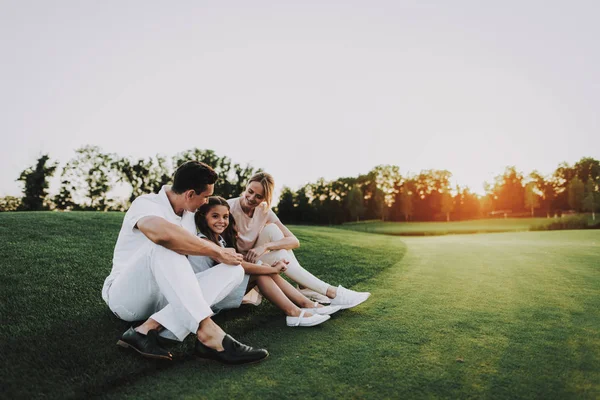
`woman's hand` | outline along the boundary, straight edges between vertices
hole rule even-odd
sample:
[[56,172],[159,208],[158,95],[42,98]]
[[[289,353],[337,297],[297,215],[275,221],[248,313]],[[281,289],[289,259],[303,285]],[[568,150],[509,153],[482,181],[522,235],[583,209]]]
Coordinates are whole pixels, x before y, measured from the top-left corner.
[[290,262],[284,259],[282,259],[271,265],[271,267],[275,269],[276,272],[274,273],[279,273],[284,272],[287,270],[287,266],[289,263]]
[[256,263],[257,260],[267,251],[265,246],[258,246],[248,251],[245,256],[245,261],[252,263]]

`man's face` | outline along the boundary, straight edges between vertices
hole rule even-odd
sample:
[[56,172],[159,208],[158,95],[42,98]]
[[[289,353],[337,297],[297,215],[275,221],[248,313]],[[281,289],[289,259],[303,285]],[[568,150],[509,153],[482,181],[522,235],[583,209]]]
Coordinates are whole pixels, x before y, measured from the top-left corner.
[[207,203],[209,198],[214,192],[214,184],[208,184],[204,192],[197,194],[192,190],[188,191],[189,195],[187,196],[188,204],[185,210],[192,212],[196,212],[198,208]]

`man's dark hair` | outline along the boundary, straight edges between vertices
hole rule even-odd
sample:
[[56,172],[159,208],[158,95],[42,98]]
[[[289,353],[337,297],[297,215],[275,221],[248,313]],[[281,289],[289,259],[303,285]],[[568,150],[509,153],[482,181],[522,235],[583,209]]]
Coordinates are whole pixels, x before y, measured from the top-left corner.
[[211,167],[204,163],[197,161],[187,161],[179,166],[175,172],[172,188],[171,188],[174,193],[181,194],[191,189],[198,195],[206,190],[208,184],[213,184],[217,181],[218,175]]

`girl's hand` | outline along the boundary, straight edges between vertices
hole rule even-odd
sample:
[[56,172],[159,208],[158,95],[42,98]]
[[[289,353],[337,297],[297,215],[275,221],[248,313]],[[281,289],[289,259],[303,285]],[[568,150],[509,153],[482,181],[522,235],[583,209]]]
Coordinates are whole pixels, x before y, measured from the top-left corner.
[[249,250],[245,256],[245,261],[252,263],[256,263],[256,262],[262,255],[266,253],[266,247],[264,246],[258,246],[253,249]]
[[284,259],[281,259],[272,265],[271,267],[275,269],[277,274],[278,273],[284,272],[287,270],[287,266],[289,263],[290,262]]

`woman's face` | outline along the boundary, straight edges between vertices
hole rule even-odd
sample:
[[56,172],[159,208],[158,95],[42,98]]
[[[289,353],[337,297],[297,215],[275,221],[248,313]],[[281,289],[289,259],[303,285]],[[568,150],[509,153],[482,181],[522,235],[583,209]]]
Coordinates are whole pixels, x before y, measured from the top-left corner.
[[246,188],[246,189],[242,195],[241,200],[243,201],[243,205],[250,208],[254,208],[261,204],[265,199],[264,194],[264,190],[262,186],[259,182],[251,182]]
[[229,210],[226,206],[222,205],[217,205],[212,207],[206,215],[206,223],[210,230],[219,235],[223,233],[229,224]]

